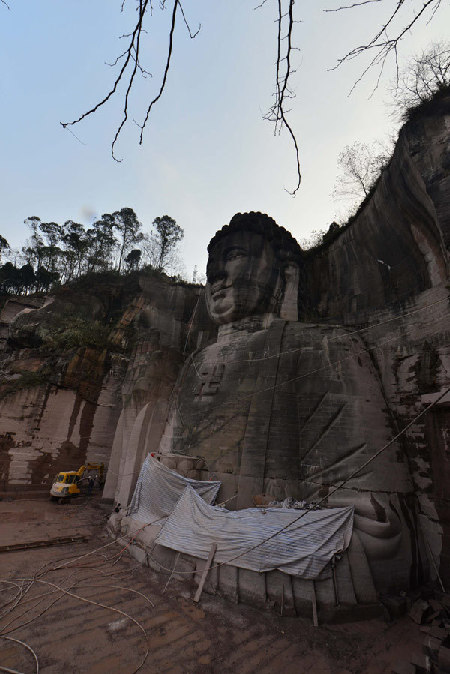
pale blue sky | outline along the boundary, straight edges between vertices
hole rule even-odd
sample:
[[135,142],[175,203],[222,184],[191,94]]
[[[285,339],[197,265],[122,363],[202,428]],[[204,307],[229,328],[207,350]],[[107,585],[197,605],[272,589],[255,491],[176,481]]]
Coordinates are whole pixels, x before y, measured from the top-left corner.
[[[313,230],[326,228],[336,216],[336,205],[330,197],[336,177],[338,151],[355,140],[368,142],[386,136],[391,126],[385,86],[394,74],[390,67],[377,94],[368,99],[376,78],[374,73],[348,98],[348,90],[365,63],[356,61],[335,72],[328,70],[342,54],[370,37],[394,3],[388,0],[337,14],[325,14],[322,9],[338,7],[338,0],[306,0],[296,3],[297,19],[294,39],[302,51],[297,55],[298,70],[294,78],[297,95],[289,117],[300,144],[303,182],[297,197],[291,198],[283,188],[295,185],[295,161],[287,135],[274,138],[272,126],[261,118],[269,106],[274,85],[275,37],[275,2],[271,0],[255,12],[256,0],[186,0],[183,6],[193,29],[200,21],[203,29],[192,41],[179,21],[167,91],[153,111],[142,146],[138,146],[138,129],[131,121],[117,147],[120,165],[111,159],[110,144],[120,118],[122,99],[118,98],[74,129],[82,144],[58,124],[78,116],[104,95],[115,73],[104,62],[114,60],[123,46],[118,36],[132,26],[134,1],[128,0],[129,13],[120,14],[120,0],[10,0],[10,11],[0,4],[1,78],[2,121],[0,126],[1,186],[0,232],[16,248],[29,234],[22,220],[31,215],[62,223],[69,218],[88,224],[93,216],[131,206],[148,231],[154,217],[168,213],[186,230],[181,251],[189,277],[195,264],[204,271],[208,239],[237,211],[256,210],[267,212],[301,240]],[[171,10],[161,13],[157,6],[149,26],[142,62],[155,76],[140,83],[133,93],[129,118],[141,120],[149,101],[157,91],[167,43],[167,27]],[[450,22],[450,3],[444,2],[430,25],[423,21],[401,46],[400,59],[424,48],[431,41],[447,39]],[[422,5],[422,0],[409,0],[410,12]]]

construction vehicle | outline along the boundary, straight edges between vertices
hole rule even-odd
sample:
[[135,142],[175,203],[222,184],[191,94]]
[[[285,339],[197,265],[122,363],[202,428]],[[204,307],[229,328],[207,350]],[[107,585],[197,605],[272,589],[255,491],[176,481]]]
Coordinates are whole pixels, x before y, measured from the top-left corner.
[[63,500],[68,500],[81,494],[80,487],[82,483],[84,473],[87,471],[96,471],[100,485],[104,484],[104,464],[87,463],[79,468],[78,471],[67,471],[58,473],[51,487],[50,494],[52,500],[59,500],[60,504]]

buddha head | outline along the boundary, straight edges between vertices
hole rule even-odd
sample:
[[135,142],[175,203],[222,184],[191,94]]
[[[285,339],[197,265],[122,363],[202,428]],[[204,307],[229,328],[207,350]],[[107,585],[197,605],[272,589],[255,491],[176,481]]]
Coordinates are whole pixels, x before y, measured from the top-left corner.
[[299,266],[302,252],[299,245],[288,231],[277,225],[273,219],[257,211],[243,214],[236,214],[227,225],[217,232],[210,242],[208,248],[206,298],[209,314],[216,323],[221,324],[229,323],[252,315],[273,314],[291,320],[297,320],[297,301]]

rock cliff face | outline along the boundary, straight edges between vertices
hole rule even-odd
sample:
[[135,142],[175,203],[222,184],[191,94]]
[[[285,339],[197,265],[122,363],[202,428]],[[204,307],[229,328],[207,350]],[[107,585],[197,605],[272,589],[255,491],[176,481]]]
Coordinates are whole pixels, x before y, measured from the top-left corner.
[[303,314],[337,322],[361,323],[372,318],[375,312],[390,306],[400,308],[426,290],[446,283],[448,271],[447,260],[450,232],[449,116],[450,96],[436,103],[436,107],[407,124],[401,131],[392,160],[382,175],[372,195],[353,221],[331,245],[308,256],[306,261]]
[[[450,95],[440,99],[424,113],[415,116],[402,130],[390,165],[383,173],[373,194],[348,228],[329,246],[307,257],[300,307],[306,317],[355,327],[364,341],[381,378],[386,404],[391,411],[396,429],[401,430],[450,386],[450,319],[448,289],[448,254],[450,240]],[[450,503],[448,497],[450,474],[450,395],[446,395],[410,428],[403,439],[419,504],[419,517],[431,567],[436,563],[445,584],[450,585]]]
[[[192,340],[197,338],[198,330],[192,328],[191,314],[194,308],[201,314],[198,301],[199,287],[177,285],[157,277],[142,280],[142,289],[136,280],[97,277],[89,288],[89,282],[60,289],[54,296],[43,298],[12,298],[6,302],[0,316],[0,492],[47,491],[56,472],[77,468],[86,461],[103,462],[108,467],[118,423],[117,437],[123,441],[131,421],[150,400],[161,400],[168,396],[176,379],[184,348],[192,348]],[[117,451],[108,476],[107,490],[113,498],[117,478]],[[137,465],[142,456],[136,456]]]
[[103,496],[126,505],[131,499],[139,472],[146,455],[158,450],[166,421],[170,402],[182,365],[190,353],[207,342],[215,331],[206,313],[202,288],[171,285],[143,276],[141,280],[142,294],[140,298],[140,310],[134,321],[134,344],[121,390],[121,410],[112,448],[111,460]]

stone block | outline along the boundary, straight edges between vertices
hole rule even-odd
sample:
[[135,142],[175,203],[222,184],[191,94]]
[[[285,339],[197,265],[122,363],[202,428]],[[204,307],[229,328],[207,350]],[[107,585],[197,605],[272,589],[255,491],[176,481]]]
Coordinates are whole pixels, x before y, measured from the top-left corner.
[[155,540],[160,532],[161,528],[159,525],[148,525],[136,535],[136,540],[144,547],[150,549],[153,545]]
[[194,457],[194,466],[193,466],[195,470],[205,470],[206,468],[205,462],[203,458],[199,457]]
[[407,609],[407,601],[406,597],[401,596],[397,595],[384,595],[380,596],[380,600],[383,605],[386,609],[388,613],[391,620],[396,619],[400,617],[406,613]]
[[438,660],[439,666],[439,670],[440,674],[450,674],[450,649],[445,646],[441,645],[439,649],[439,656]]
[[123,523],[127,528],[128,533],[130,537],[139,536],[142,531],[145,531],[146,523],[140,520],[135,519],[133,516],[130,516],[122,519]]
[[219,567],[214,566],[214,559],[213,564],[207,575],[204,586],[204,591],[210,594],[214,594],[218,591],[219,573]]
[[430,628],[429,633],[432,637],[442,640],[446,639],[449,635],[450,636],[447,630],[443,628],[436,625],[432,625]]
[[239,603],[238,584],[238,568],[230,565],[224,565],[219,567],[218,566],[219,571],[218,586],[218,591],[221,595],[230,599],[236,603]]
[[308,618],[312,620],[312,611],[313,591],[312,580],[308,580],[298,577],[292,576],[292,583],[295,607],[297,615]]
[[276,570],[266,573],[266,585],[267,599],[281,615],[291,616],[296,614],[295,609],[294,597],[291,576],[280,571]]
[[110,517],[107,524],[107,529],[113,536],[117,536],[121,529],[121,525],[120,527],[122,516],[118,513],[114,512]]
[[399,661],[393,666],[391,670],[391,674],[416,674],[416,670],[414,665],[409,662],[405,661]]
[[437,638],[433,637],[429,635],[425,638],[424,642],[423,647],[424,654],[434,659],[438,658],[439,649],[441,645],[441,640]]
[[266,574],[251,570],[239,568],[238,575],[238,590],[240,600],[253,606],[264,607],[266,603]]
[[199,480],[200,478],[200,471],[194,469],[186,471],[185,476],[191,479],[195,480]]
[[410,662],[415,668],[416,674],[427,674],[430,670],[430,665],[428,656],[422,653],[413,653],[410,657]]
[[340,560],[336,560],[336,570],[335,568],[336,582],[337,598],[340,604],[353,605],[357,603],[357,601],[354,590],[352,576],[348,556],[346,552],[344,552]]
[[150,567],[157,571],[163,570],[161,571],[171,572],[174,564],[176,553],[175,551],[165,547],[157,544],[154,548],[148,555],[148,563]]
[[129,518],[123,516],[120,522],[120,531],[121,535],[125,536],[128,535],[129,529]]
[[145,566],[148,564],[147,558],[147,554],[145,550],[139,546],[131,544],[127,548],[131,556],[135,558],[139,563]]
[[336,598],[335,594],[333,581],[331,577],[324,579],[318,579],[315,581],[315,585],[318,608],[322,606],[329,607],[335,607],[336,603]]
[[185,476],[187,475],[187,472],[194,469],[195,458],[193,457],[183,457],[178,461],[176,470],[181,474]]
[[178,580],[183,581],[192,580],[194,577],[196,566],[196,558],[186,554],[182,553],[178,556],[180,557],[175,557],[174,564],[174,568],[173,577]]
[[439,672],[443,674],[443,673],[448,674],[450,671],[450,648],[441,644],[439,651]]
[[177,458],[168,456],[161,455],[160,460],[161,463],[166,467],[172,470],[176,470],[177,468],[177,462],[178,464]]
[[[214,559],[213,560],[211,567],[206,577],[203,590],[210,594],[216,594],[218,587],[218,568]],[[201,579],[202,575],[206,562],[206,560],[196,558],[196,566],[194,580],[197,585],[199,584]]]
[[432,609],[428,602],[420,599],[413,604],[408,614],[413,621],[420,625],[426,622],[427,617],[432,613]]

